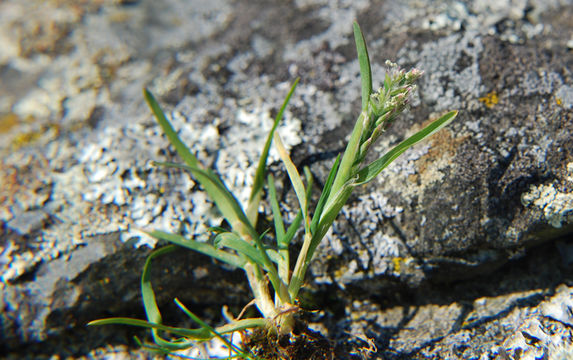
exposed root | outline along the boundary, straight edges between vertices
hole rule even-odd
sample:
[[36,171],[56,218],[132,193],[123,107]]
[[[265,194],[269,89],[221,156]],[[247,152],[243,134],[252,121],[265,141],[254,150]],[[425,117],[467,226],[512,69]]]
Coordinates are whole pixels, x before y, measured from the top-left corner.
[[258,329],[251,334],[244,344],[246,349],[261,359],[270,360],[334,360],[334,348],[330,341],[318,332],[311,330],[303,323],[297,322],[295,328],[291,334],[277,337],[276,333],[263,329]]

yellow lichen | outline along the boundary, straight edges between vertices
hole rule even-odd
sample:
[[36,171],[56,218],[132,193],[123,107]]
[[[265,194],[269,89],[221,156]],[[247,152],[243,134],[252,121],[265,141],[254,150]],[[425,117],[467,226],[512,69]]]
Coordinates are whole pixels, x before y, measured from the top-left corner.
[[402,262],[404,262],[404,258],[400,257],[394,257],[393,256],[392,261],[394,268],[394,272],[396,273],[400,273],[401,267]]
[[6,133],[8,132],[19,123],[20,119],[17,114],[11,113],[7,113],[9,114],[1,115],[0,118],[0,133]]
[[28,133],[24,133],[17,135],[14,139],[13,138],[12,145],[15,150],[34,142],[35,141],[41,136],[41,133],[37,132],[32,132]]
[[498,104],[499,100],[497,92],[495,90],[482,97],[481,96],[478,100],[483,103],[484,103],[486,107],[491,108],[495,105]]
[[52,133],[53,136],[58,134],[60,131],[60,126],[56,124],[50,124],[40,130],[23,133],[19,134],[15,136],[11,143],[13,149],[16,150],[24,146],[31,144],[35,142],[47,133]]

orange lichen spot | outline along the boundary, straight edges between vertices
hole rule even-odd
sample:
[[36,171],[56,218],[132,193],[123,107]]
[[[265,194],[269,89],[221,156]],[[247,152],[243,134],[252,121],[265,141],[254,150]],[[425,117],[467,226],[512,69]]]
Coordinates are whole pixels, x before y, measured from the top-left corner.
[[9,114],[0,115],[0,134],[8,132],[20,122],[20,120],[19,116],[13,113],[7,113]]
[[482,97],[481,96],[478,100],[483,103],[484,103],[486,107],[491,108],[495,105],[498,104],[499,100],[497,92],[495,90]]

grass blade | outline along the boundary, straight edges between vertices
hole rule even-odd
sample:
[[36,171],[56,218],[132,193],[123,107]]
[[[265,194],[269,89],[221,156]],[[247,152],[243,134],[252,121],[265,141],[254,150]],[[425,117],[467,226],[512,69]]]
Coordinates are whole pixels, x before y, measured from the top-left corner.
[[273,263],[280,264],[284,259],[285,258],[276,251],[277,250],[271,249],[266,249],[266,251],[270,259]]
[[214,242],[215,246],[219,248],[226,247],[234,250],[244,255],[252,261],[263,268],[266,268],[265,263],[259,251],[255,247],[239,237],[238,235],[231,232],[224,232],[226,233],[221,233],[216,236]]
[[164,331],[172,334],[181,336],[200,341],[201,340],[210,340],[213,336],[207,329],[191,329],[167,326],[165,325],[153,323],[140,319],[116,317],[114,318],[110,318],[95,320],[88,323],[89,326],[112,325],[123,325],[134,326]]
[[360,141],[364,129],[363,126],[363,119],[368,116],[364,110],[360,115],[357,120],[349,141],[343,155],[327,199],[325,206],[329,206],[333,199],[334,194],[337,194],[345,183],[354,175],[355,167],[355,158],[359,155]]
[[297,169],[286,150],[278,133],[274,134],[275,145],[278,151],[280,157],[284,164],[296,195],[299,202],[302,213],[303,219],[305,223],[305,231],[310,232],[310,224],[308,220],[308,205],[306,197],[306,191],[303,183],[299,173]]
[[188,166],[195,167],[202,167],[198,160],[191,152],[187,146],[183,143],[170,123],[167,119],[164,112],[155,98],[149,90],[144,89],[144,97],[156,118],[159,124],[168,138],[170,142],[174,147],[179,155]]
[[314,182],[314,178],[308,166],[304,166],[303,171],[307,180],[305,197],[306,195],[306,203],[309,204],[312,193],[312,189]]
[[210,170],[192,166],[165,162],[154,162],[154,164],[175,168],[183,169],[189,171],[201,184],[210,197],[215,203],[217,207],[224,217],[234,230],[242,234],[247,234],[251,237],[258,237],[257,233],[248,219],[238,201],[219,178],[219,177]]
[[227,347],[229,349],[240,355],[242,357],[251,359],[252,357],[241,349],[236,346],[230,342],[217,331],[199,318],[188,309],[177,299],[175,299],[176,305],[188,316],[195,322],[201,326],[204,329],[211,333],[215,337],[219,338]]
[[368,131],[368,124],[370,120],[368,109],[368,105],[372,91],[372,81],[371,68],[366,43],[358,23],[355,21],[353,25],[354,34],[360,69],[362,100],[362,111],[356,122],[345,151],[343,155],[328,198],[325,204],[329,205],[332,200],[332,193],[336,194],[342,187],[354,174],[357,158],[359,154],[360,144],[364,132]]
[[[241,226],[245,226],[252,237],[256,233],[238,202],[228,190],[219,177],[210,170],[204,169],[202,165],[185,144],[181,140],[168,120],[159,104],[151,93],[146,89],[144,89],[144,96],[148,104],[165,134],[187,166],[186,168],[192,173],[196,180],[200,183],[219,209],[225,218],[237,231],[242,232]],[[175,164],[167,163],[156,163],[172,167],[182,167]]]
[[278,274],[280,279],[287,285],[289,281],[290,261],[290,256],[288,247],[289,243],[285,241],[285,229],[283,219],[277,197],[275,185],[273,176],[269,173],[267,183],[268,183],[269,195],[275,230],[275,234],[278,250],[278,254],[280,254],[280,259],[278,263]]
[[365,40],[361,31],[360,27],[356,21],[353,24],[354,34],[360,69],[361,82],[362,104],[362,110],[366,109],[368,105],[370,95],[372,92],[372,80],[371,67],[369,57]]
[[311,224],[311,233],[315,233],[318,223],[322,214],[323,209],[327,199],[330,193],[333,182],[340,163],[340,153],[336,159],[331,169],[324,186],[313,216]]
[[[143,271],[141,281],[141,290],[146,316],[149,322],[155,324],[162,324],[162,318],[158,307],[156,301],[155,295],[152,286],[150,276],[150,266],[153,259],[157,257],[173,251],[178,247],[171,245],[152,252],[146,260]],[[158,329],[152,327],[151,331],[154,342],[161,347],[171,350],[175,350],[188,348],[194,344],[194,340],[184,339],[179,339],[172,341],[163,339],[159,334]]]
[[253,225],[256,226],[257,220],[258,208],[262,194],[263,185],[265,176],[267,159],[274,134],[283,116],[285,110],[292,96],[299,81],[298,77],[291,87],[281,107],[274,120],[273,126],[268,135],[256,170],[254,181],[247,207],[247,216]]
[[[268,272],[270,280],[276,292],[280,294],[284,298],[288,297],[285,285],[281,283],[277,271],[265,250],[256,231],[238,202],[217,175],[208,169],[204,169],[197,159],[182,142],[169,122],[161,108],[153,96],[148,90],[144,90],[144,95],[158,122],[179,154],[185,162],[187,166],[168,163],[157,163],[173,167],[183,168],[190,171],[196,179],[203,187],[233,229],[246,238],[252,239],[258,247],[265,262],[265,267]],[[273,135],[277,135],[275,131]]]
[[331,225],[338,215],[341,209],[346,203],[352,192],[357,185],[355,179],[351,179],[335,194],[332,195],[332,201],[328,204],[325,207],[322,214],[315,233],[311,242],[308,262],[312,257],[312,253],[318,244],[326,234]]
[[146,351],[156,354],[161,355],[165,357],[165,356],[170,354],[170,351],[166,349],[162,348],[155,344],[145,344],[136,336],[133,337],[137,345]]
[[302,217],[302,213],[299,209],[299,211],[293,220],[293,221],[289,226],[285,235],[284,239],[284,243],[288,246],[299,228],[302,221],[303,215]]
[[312,259],[314,252],[324,236],[325,236],[332,223],[338,215],[342,207],[346,202],[356,185],[353,180],[349,180],[336,194],[331,194],[331,199],[324,209],[320,220],[315,231],[310,238],[305,237],[302,248],[298,256],[289,287],[289,293],[292,298],[296,298],[303,281],[307,269]]
[[180,235],[165,232],[157,230],[148,232],[144,232],[157,239],[167,241],[173,244],[193,250],[221,261],[238,268],[244,268],[246,260],[241,259],[239,256],[232,254],[216,248],[210,244],[186,238]]
[[438,131],[451,122],[457,115],[459,111],[450,111],[426,127],[402,142],[392,149],[379,159],[374,161],[362,169],[358,172],[359,178],[356,185],[364,184],[372,180],[387,166],[406,150],[417,143]]
[[279,203],[277,198],[276,189],[273,176],[270,173],[267,178],[271,208],[273,215],[274,225],[275,229],[275,233],[277,244],[280,249],[284,244],[285,229]]
[[[203,341],[208,340],[214,337],[214,333],[209,328],[203,327],[199,329],[192,329],[168,326],[160,324],[151,323],[151,322],[139,319],[116,317],[96,320],[92,321],[87,324],[89,326],[114,325],[124,325],[140,327],[159,330],[190,339],[198,341]],[[257,327],[262,328],[268,324],[268,320],[263,318],[250,318],[248,319],[238,320],[215,329],[215,332],[219,334],[225,334]],[[162,350],[159,346],[156,350]]]

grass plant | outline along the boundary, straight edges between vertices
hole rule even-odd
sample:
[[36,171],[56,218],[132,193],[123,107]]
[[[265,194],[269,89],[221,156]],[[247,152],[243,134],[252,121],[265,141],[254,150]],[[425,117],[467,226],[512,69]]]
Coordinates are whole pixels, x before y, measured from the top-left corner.
[[[146,232],[152,237],[173,244],[153,251],[145,263],[141,280],[142,297],[147,319],[111,318],[92,321],[89,325],[122,324],[149,328],[155,344],[148,349],[165,353],[191,347],[197,343],[217,337],[227,344],[232,357],[255,358],[248,352],[228,342],[224,334],[256,328],[264,328],[278,336],[290,335],[295,323],[297,296],[317,248],[355,188],[371,181],[386,167],[407,149],[444,127],[456,117],[457,111],[448,112],[370,163],[366,161],[366,155],[376,140],[408,105],[409,97],[416,87],[415,82],[423,73],[415,68],[407,72],[389,61],[382,88],[373,91],[370,62],[365,41],[359,26],[354,22],[354,34],[360,67],[362,100],[361,110],[344,153],[336,158],[315,207],[312,211],[310,201],[313,180],[309,169],[305,167],[302,176],[290,157],[276,129],[298,83],[298,78],[293,84],[276,117],[261,154],[247,206],[243,208],[215,172],[203,166],[178,136],[155,98],[148,90],[144,90],[144,96],[160,126],[184,164],[163,163],[159,164],[189,171],[195,180],[199,182],[228,224],[228,228],[213,228],[214,242],[202,242],[180,235],[157,230]],[[176,298],[176,304],[198,327],[194,329],[171,327],[163,324],[150,279],[150,264],[156,258],[177,248],[184,247],[209,256],[245,272],[260,317],[237,320],[216,328],[211,327],[203,322]],[[286,222],[279,204],[273,177],[267,170],[267,159],[272,142],[276,148],[290,178],[299,206],[298,214],[290,224]],[[272,213],[273,231],[257,232],[258,210],[266,192]],[[289,257],[289,246],[300,228],[303,233],[302,247],[293,263]]]

